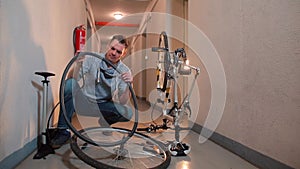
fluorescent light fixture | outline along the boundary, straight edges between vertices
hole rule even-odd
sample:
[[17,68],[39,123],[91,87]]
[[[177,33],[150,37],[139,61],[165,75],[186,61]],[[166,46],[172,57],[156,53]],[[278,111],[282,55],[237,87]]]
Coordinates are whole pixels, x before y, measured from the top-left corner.
[[119,19],[123,18],[123,14],[121,13],[116,13],[115,12],[114,17],[116,20],[121,20]]

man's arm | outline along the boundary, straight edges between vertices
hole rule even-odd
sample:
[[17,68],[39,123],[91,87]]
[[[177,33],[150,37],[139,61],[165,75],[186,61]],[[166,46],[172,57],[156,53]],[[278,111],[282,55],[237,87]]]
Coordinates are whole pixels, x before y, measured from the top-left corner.
[[[119,100],[120,104],[126,104],[129,99],[131,95],[129,88],[128,86],[125,91],[119,96]],[[133,79],[133,78],[130,72],[126,72],[122,74],[121,77],[122,78],[124,82],[128,83],[132,83]]]

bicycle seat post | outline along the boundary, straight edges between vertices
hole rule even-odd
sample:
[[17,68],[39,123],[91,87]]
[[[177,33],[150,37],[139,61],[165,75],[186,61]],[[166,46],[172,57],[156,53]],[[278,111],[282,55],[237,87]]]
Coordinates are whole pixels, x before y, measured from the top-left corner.
[[47,141],[46,134],[43,134],[43,132],[46,132],[46,119],[48,108],[47,109],[48,95],[48,85],[50,81],[49,82],[48,77],[55,76],[55,74],[48,72],[35,72],[36,75],[39,75],[44,77],[45,78],[41,81],[43,84],[43,110],[41,113],[41,118],[38,120],[41,122],[39,127],[41,127],[41,131],[38,136],[40,139],[41,137],[41,141],[40,143],[38,138],[38,152],[34,157],[34,159],[37,159],[44,158],[44,156],[54,151],[50,149],[49,150],[49,146],[47,146]]

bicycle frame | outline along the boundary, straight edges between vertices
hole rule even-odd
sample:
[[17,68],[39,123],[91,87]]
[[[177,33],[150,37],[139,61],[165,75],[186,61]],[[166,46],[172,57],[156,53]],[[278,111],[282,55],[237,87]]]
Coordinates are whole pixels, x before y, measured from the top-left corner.
[[[174,81],[172,82],[167,83],[172,85],[167,85],[169,89],[172,88],[173,94],[173,105],[172,107],[168,112],[166,108],[163,111],[163,116],[172,122],[175,127],[175,140],[179,142],[179,134],[180,130],[187,130],[190,128],[180,128],[179,123],[180,119],[185,112],[189,111],[189,117],[191,114],[191,109],[189,104],[189,100],[192,92],[194,88],[195,84],[197,78],[200,73],[200,69],[196,67],[186,64],[186,57],[184,57],[182,62],[180,55],[185,55],[185,53],[184,49],[180,48],[173,53],[173,62],[170,62],[168,75],[168,81]],[[181,103],[182,104],[179,104],[178,93],[178,89],[177,91],[178,85],[178,75],[180,75],[180,70],[179,72],[180,67],[181,67],[185,68],[187,72],[191,73],[191,69],[195,71],[195,75],[190,88],[187,95],[184,98]],[[168,93],[167,93],[165,97],[164,102],[167,101]],[[165,91],[168,92],[168,90]],[[163,103],[166,104],[168,103]]]
[[[157,98],[157,102],[161,103],[165,106],[162,111],[163,121],[163,125],[155,125],[151,124],[149,128],[138,128],[137,131],[141,131],[154,132],[159,129],[166,130],[172,128],[167,126],[168,121],[174,125],[175,135],[175,141],[167,147],[172,155],[178,156],[179,155],[187,155],[190,151],[190,147],[188,144],[180,142],[180,134],[179,136],[181,130],[187,130],[191,129],[187,127],[185,128],[180,127],[180,122],[183,115],[189,111],[189,116],[191,116],[191,109],[189,103],[190,97],[194,88],[197,78],[200,73],[200,68],[187,64],[187,57],[184,48],[178,48],[173,52],[169,52],[167,37],[166,32],[161,32],[159,42],[159,47],[153,47],[152,50],[154,52],[158,52],[157,72],[157,91],[166,94],[163,100]],[[178,92],[178,79],[179,75],[190,75],[192,72],[192,70],[195,71],[195,75],[188,93],[184,98],[179,105]],[[170,95],[170,91],[172,91],[173,97],[173,103],[172,108],[168,111],[168,105],[171,101],[169,97]],[[163,80],[160,79],[162,76]]]

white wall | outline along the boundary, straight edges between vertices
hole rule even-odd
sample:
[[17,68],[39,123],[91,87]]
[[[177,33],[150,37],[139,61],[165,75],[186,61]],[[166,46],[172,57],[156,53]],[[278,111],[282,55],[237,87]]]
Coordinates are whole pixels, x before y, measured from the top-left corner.
[[86,23],[86,18],[85,5],[83,0],[38,0],[20,0],[16,1],[12,0],[1,0],[0,3],[0,139],[0,161],[14,152],[20,149],[27,143],[35,139],[37,135],[37,116],[41,109],[42,97],[42,77],[33,74],[36,71],[52,71],[57,76],[50,78],[49,95],[49,110],[54,104],[58,102],[59,84],[61,75],[65,66],[72,56],[73,52],[72,39],[72,32],[74,27]]
[[[300,168],[300,146],[299,142],[300,136],[298,130],[300,127],[300,77],[300,54],[299,50],[300,28],[300,0],[190,0],[189,3],[189,20],[205,33],[212,42],[218,52],[225,71],[227,86],[227,91],[225,109],[220,122],[216,130],[219,133],[268,156],[296,168]],[[198,117],[197,122],[203,126],[207,116],[207,112],[202,111]],[[190,34],[188,38],[192,39],[193,35]],[[201,99],[206,97],[201,95]]]

